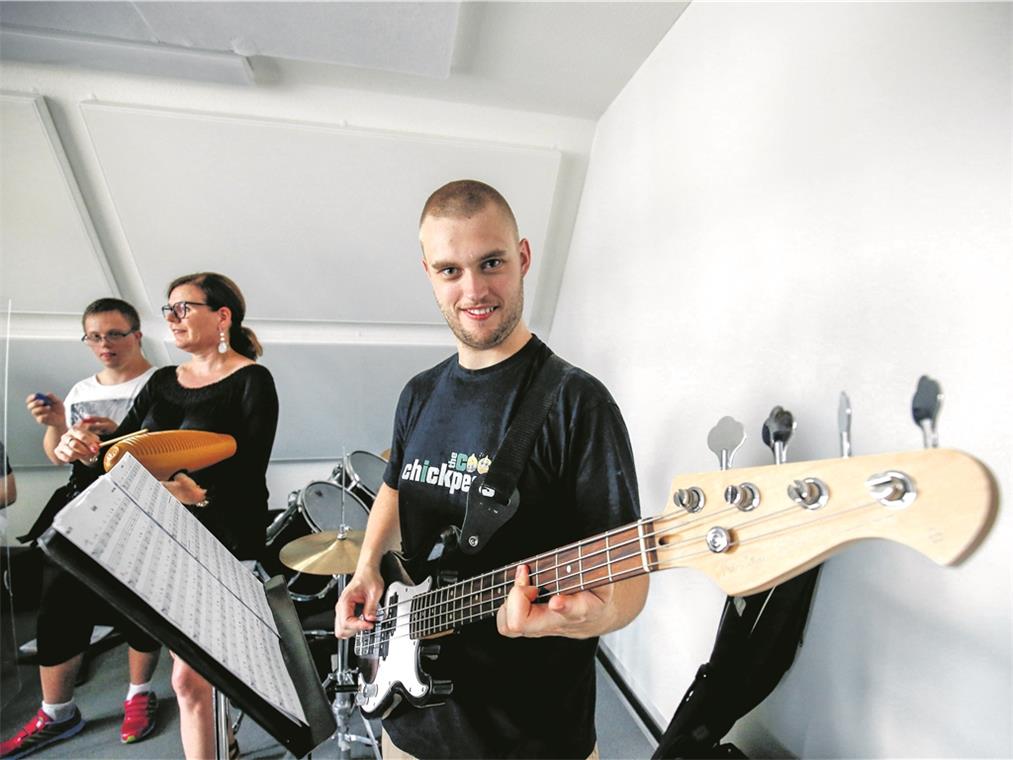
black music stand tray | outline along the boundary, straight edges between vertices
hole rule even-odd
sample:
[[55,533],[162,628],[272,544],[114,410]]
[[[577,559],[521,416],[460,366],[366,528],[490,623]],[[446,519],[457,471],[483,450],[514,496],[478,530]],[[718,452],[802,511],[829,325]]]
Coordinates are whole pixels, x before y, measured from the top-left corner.
[[130,619],[182,658],[295,756],[303,757],[329,738],[336,729],[336,721],[319,679],[294,606],[289,596],[283,576],[274,576],[265,585],[266,596],[278,629],[284,661],[296,688],[308,725],[301,725],[265,700],[100,564],[51,527],[39,538],[39,543],[48,556],[108,601],[116,610]]

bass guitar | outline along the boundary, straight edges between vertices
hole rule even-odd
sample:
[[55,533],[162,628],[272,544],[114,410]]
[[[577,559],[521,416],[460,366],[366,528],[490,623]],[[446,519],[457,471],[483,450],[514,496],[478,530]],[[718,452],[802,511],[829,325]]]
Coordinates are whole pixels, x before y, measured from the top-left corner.
[[437,702],[452,691],[452,683],[431,678],[423,668],[423,659],[436,657],[438,639],[469,623],[493,617],[512,588],[517,566],[525,563],[542,602],[553,595],[579,592],[647,573],[672,568],[694,568],[707,574],[727,595],[747,595],[768,589],[809,569],[850,544],[863,539],[886,539],[907,545],[941,565],[958,564],[980,544],[994,520],[998,508],[997,486],[988,468],[971,456],[956,450],[930,449],[909,452],[780,464],[675,477],[664,513],[601,533],[478,576],[442,584],[434,576],[417,583],[409,576],[402,558],[390,552],[380,567],[386,584],[374,628],[354,638],[359,667],[357,702],[366,717],[384,717],[403,699],[418,707]]

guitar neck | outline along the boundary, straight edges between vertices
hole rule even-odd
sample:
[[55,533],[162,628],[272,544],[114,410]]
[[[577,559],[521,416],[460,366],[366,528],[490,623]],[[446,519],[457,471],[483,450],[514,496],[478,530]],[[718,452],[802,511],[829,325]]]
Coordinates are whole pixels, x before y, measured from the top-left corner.
[[670,494],[695,495],[695,503],[678,506],[671,499],[662,515],[637,521],[492,572],[420,594],[411,601],[411,635],[416,638],[433,637],[463,624],[492,617],[511,590],[519,563],[529,566],[531,584],[539,589],[539,598],[589,589],[665,568],[693,567],[709,575],[729,596],[757,593],[814,566],[849,543],[865,538],[885,538],[910,546],[940,564],[955,564],[970,554],[985,537],[997,514],[998,490],[989,469],[969,455],[953,450],[931,449],[922,451],[793,463],[680,476],[673,481]]
[[517,568],[521,565],[528,565],[530,583],[539,589],[538,599],[542,600],[559,593],[572,593],[591,589],[636,576],[658,569],[654,524],[656,518],[646,518],[502,568],[427,592],[414,598],[411,615],[411,636],[418,639],[438,636],[464,624],[493,617],[513,587]]

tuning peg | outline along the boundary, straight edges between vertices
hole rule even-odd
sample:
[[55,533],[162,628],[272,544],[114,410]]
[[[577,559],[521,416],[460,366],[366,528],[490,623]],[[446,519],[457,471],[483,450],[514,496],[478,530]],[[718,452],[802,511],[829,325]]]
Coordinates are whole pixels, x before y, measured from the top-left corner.
[[775,464],[783,464],[786,460],[786,451],[788,443],[796,427],[796,423],[792,414],[780,406],[775,406],[767,419],[763,424],[762,433],[763,442],[771,449],[774,455]]
[[919,379],[916,391],[912,400],[912,415],[915,422],[923,431],[924,448],[938,448],[938,437],[936,427],[936,421],[942,405],[943,395],[939,383],[923,374]]
[[728,470],[732,464],[732,459],[747,437],[742,424],[728,415],[720,419],[710,431],[707,438],[708,448],[718,456],[721,470]]
[[846,393],[841,391],[838,412],[838,425],[840,440],[841,458],[847,458],[851,456],[851,436],[850,431],[851,425],[852,411],[849,399]]

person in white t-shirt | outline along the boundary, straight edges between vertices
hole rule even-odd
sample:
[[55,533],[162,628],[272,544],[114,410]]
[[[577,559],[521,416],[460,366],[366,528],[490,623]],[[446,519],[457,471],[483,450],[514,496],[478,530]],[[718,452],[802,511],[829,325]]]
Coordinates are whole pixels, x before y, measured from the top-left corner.
[[[78,734],[86,724],[74,701],[74,686],[95,622],[113,621],[127,639],[130,685],[124,706],[125,713],[120,740],[125,743],[143,740],[154,729],[158,701],[150,682],[158,661],[161,645],[129,621],[113,612],[103,600],[65,571],[56,568],[44,592],[40,605],[37,634],[43,704],[37,714],[14,736],[0,744],[0,758],[17,758]],[[62,464],[52,453],[66,430],[75,427],[99,434],[112,433],[130,409],[136,396],[155,370],[143,355],[139,316],[134,307],[118,298],[102,298],[90,304],[82,314],[83,340],[103,366],[98,373],[75,384],[63,401],[53,392],[32,394],[26,401],[27,409],[44,429],[43,449],[52,462]],[[57,511],[97,477],[94,469],[75,464],[68,484],[57,491],[30,531],[20,540],[34,540],[50,525]]]

